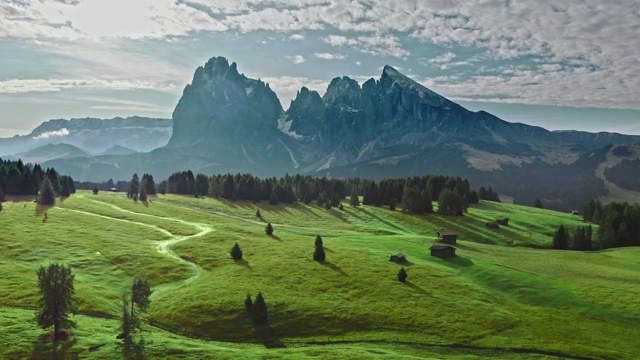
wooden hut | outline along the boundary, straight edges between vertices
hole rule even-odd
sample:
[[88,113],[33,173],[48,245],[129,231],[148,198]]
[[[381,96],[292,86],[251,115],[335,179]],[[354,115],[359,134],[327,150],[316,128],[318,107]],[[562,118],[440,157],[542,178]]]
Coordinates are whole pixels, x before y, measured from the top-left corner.
[[501,225],[508,226],[509,218],[497,218],[496,221],[499,225]]
[[484,225],[488,228],[495,229],[499,229],[500,227],[499,223],[495,221],[491,222],[488,222]]
[[406,262],[407,261],[406,256],[405,254],[399,253],[394,255],[393,254],[390,258],[390,262],[391,261],[398,263]]
[[431,255],[431,256],[435,256],[443,259],[455,256],[455,248],[451,246],[445,245],[434,245],[430,247]]
[[449,244],[456,244],[457,238],[457,233],[453,231],[446,231],[442,230],[437,232],[439,241]]

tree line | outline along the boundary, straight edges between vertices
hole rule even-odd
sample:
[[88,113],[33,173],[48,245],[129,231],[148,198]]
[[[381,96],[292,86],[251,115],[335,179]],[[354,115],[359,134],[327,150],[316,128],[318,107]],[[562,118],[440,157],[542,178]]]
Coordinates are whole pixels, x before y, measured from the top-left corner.
[[39,199],[40,204],[53,204],[53,198],[56,194],[60,196],[69,196],[77,191],[73,179],[69,176],[61,175],[53,168],[43,169],[38,163],[32,164],[24,164],[21,160],[13,161],[0,159],[0,202],[4,200],[4,195],[12,195],[16,196],[27,195],[42,195],[44,191],[47,191],[46,198],[48,200],[43,202]]
[[604,205],[598,200],[590,200],[585,203],[583,207],[583,216],[585,221],[593,223],[599,224],[599,229],[598,236],[600,240],[600,247],[603,249],[615,247],[640,246],[640,205],[636,204],[632,205],[625,203],[614,202]]

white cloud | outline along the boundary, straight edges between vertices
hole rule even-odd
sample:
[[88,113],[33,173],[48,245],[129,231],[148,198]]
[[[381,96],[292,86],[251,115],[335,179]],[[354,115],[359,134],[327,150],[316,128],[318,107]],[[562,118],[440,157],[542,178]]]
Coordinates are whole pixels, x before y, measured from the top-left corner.
[[61,137],[68,136],[70,132],[67,128],[64,128],[59,130],[55,131],[46,132],[32,138],[39,140],[40,139],[48,139],[52,137]]
[[347,58],[347,56],[342,54],[321,53],[314,53],[315,57],[326,60],[343,60]]
[[294,64],[301,64],[305,62],[305,58],[301,55],[295,55],[293,56],[286,56],[286,58],[291,60]]
[[291,40],[295,40],[297,41],[306,39],[304,38],[306,37],[302,34],[293,34],[288,38]]
[[0,93],[9,93],[50,92],[55,92],[67,89],[75,89],[126,90],[139,89],[162,90],[162,88],[158,88],[157,84],[141,82],[140,81],[118,80],[82,79],[12,79],[10,80],[0,81]]
[[438,64],[447,63],[451,62],[455,57],[456,59],[456,54],[451,52],[447,52],[443,54],[434,58],[429,59],[425,59],[425,62]]

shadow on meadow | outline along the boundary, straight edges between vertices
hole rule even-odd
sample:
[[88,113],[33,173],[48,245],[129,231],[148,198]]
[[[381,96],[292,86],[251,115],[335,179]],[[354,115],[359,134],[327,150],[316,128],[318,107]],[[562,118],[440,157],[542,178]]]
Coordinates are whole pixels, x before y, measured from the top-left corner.
[[330,262],[326,261],[320,263],[322,264],[322,265],[331,269],[335,271],[344,276],[350,276],[345,272],[338,266]]

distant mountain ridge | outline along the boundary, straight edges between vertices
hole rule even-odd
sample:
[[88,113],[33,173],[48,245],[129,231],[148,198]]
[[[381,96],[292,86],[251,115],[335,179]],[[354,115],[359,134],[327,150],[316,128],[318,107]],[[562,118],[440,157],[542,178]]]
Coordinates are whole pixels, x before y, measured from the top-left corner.
[[640,136],[605,133],[594,134],[576,131],[549,131],[539,127],[505,121],[484,111],[472,112],[421,85],[390,66],[385,66],[379,79],[370,79],[361,84],[345,76],[333,78],[323,96],[303,86],[285,112],[276,94],[261,80],[251,79],[238,72],[237,65],[222,57],[214,57],[196,70],[191,83],[186,86],[172,116],[172,132],[167,144],[147,153],[95,156],[90,158],[58,159],[47,162],[77,179],[105,180],[105,176],[117,179],[128,179],[133,172],[147,172],[162,180],[174,171],[185,170],[207,173],[250,173],[262,177],[280,176],[286,173],[305,173],[323,176],[382,178],[432,174],[454,175],[468,178],[474,187],[491,186],[505,197],[523,204],[531,204],[536,197],[552,208],[563,209],[578,207],[587,199],[610,195],[601,168],[612,155],[612,144],[640,145]]
[[31,150],[47,144],[66,143],[80,148],[90,153],[95,154],[102,152],[115,145],[126,147],[141,152],[147,152],[159,147],[166,145],[172,133],[173,127],[171,119],[159,119],[134,116],[135,117],[122,118],[118,117],[111,119],[83,118],[67,120],[63,119],[55,119],[44,122],[27,135],[8,138],[0,138],[0,156],[13,155]]

